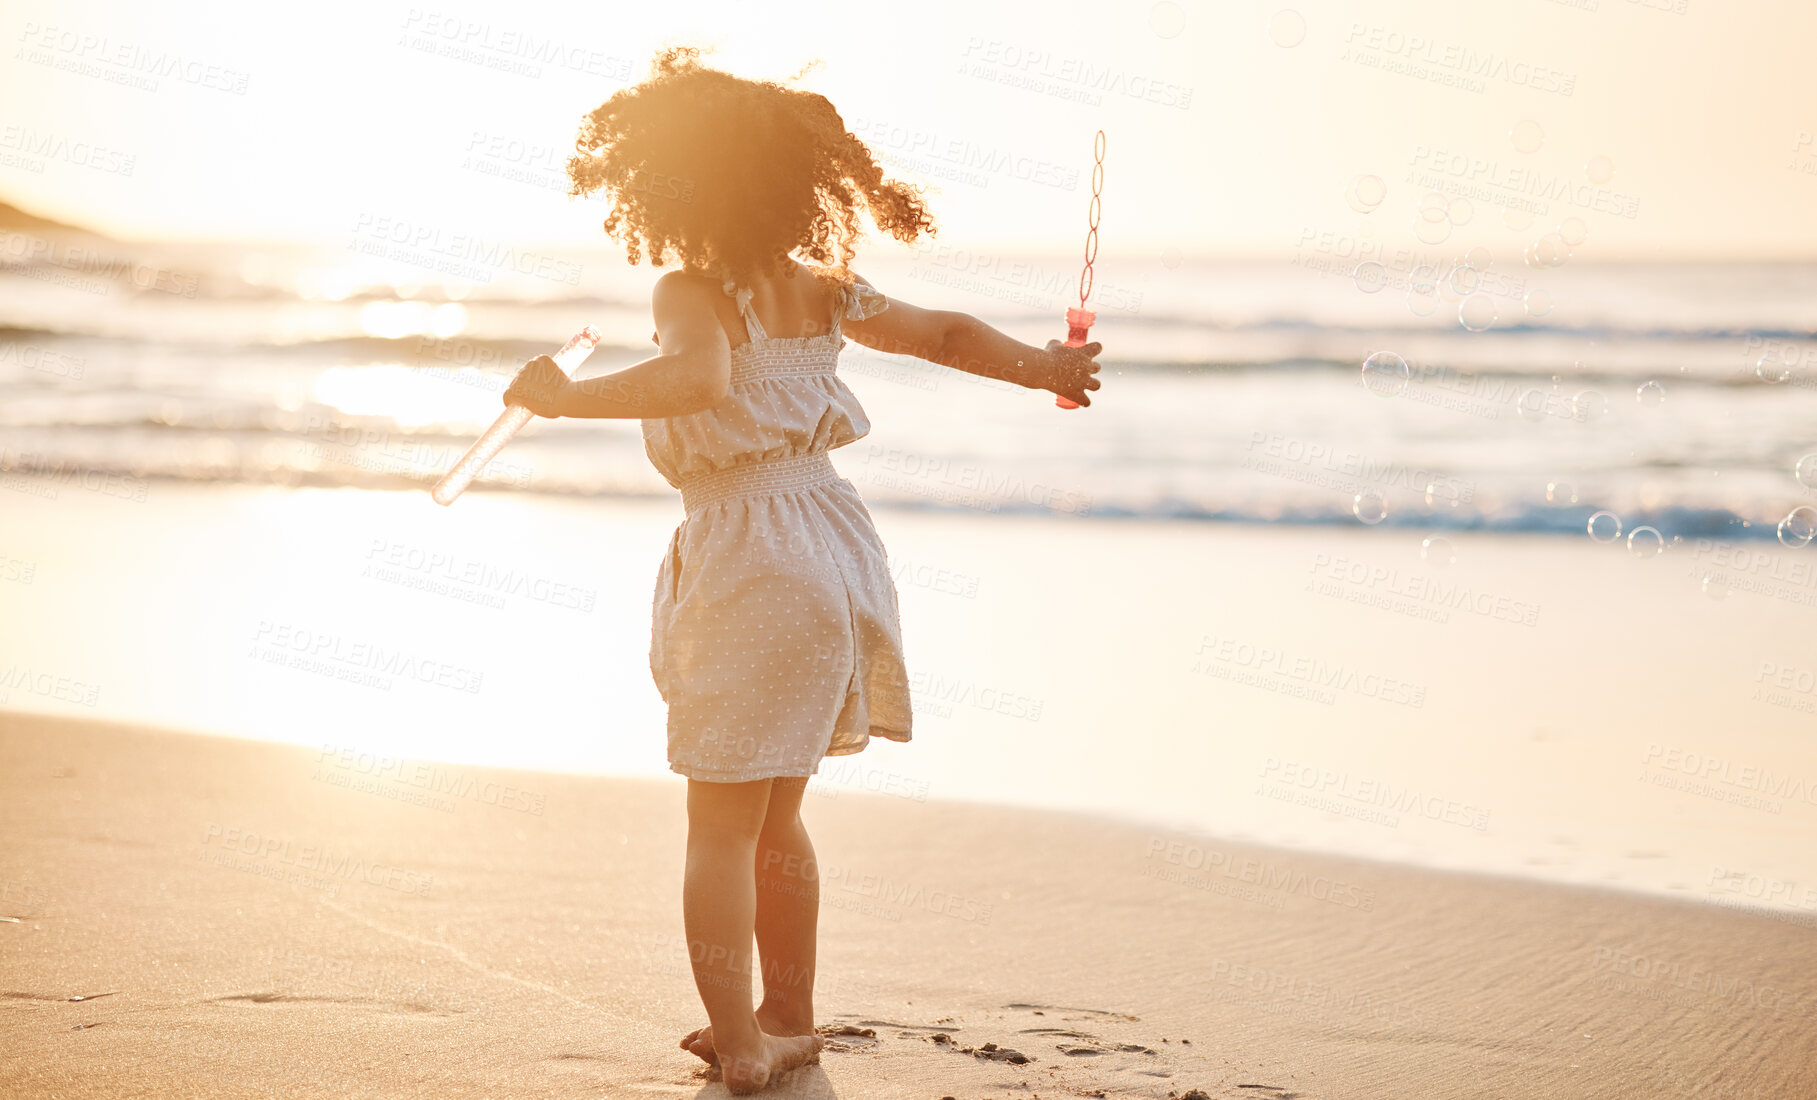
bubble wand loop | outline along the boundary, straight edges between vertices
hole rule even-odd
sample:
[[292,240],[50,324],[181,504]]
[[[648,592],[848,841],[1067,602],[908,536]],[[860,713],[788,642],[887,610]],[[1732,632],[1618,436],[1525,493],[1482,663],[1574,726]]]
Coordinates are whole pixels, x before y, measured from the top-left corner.
[[[1094,140],[1094,166],[1092,176],[1092,195],[1088,217],[1089,226],[1084,251],[1084,265],[1081,273],[1079,291],[1079,307],[1067,309],[1066,316],[1069,334],[1064,346],[1077,347],[1085,345],[1090,327],[1095,323],[1095,312],[1084,308],[1094,282],[1093,265],[1096,257],[1103,181],[1103,162],[1106,144],[1105,133],[1099,129]],[[1065,409],[1078,409],[1080,405],[1064,396],[1056,395],[1056,406]]]
[[[536,414],[521,406],[511,405],[506,408],[465,454],[431,490],[432,499],[444,506],[451,505],[505,445]],[[584,362],[601,340],[601,334],[593,326],[587,325],[551,357],[564,374],[570,375]]]

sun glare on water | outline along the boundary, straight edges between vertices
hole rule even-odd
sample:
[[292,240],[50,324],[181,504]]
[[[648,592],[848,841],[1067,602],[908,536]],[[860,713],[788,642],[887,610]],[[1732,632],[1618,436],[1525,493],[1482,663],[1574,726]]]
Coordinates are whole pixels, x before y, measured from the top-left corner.
[[392,339],[421,335],[447,338],[458,334],[464,330],[467,318],[466,307],[454,302],[436,304],[420,301],[375,300],[361,307],[360,322],[362,330],[369,336]]
[[470,368],[416,368],[394,362],[329,368],[323,371],[313,386],[314,400],[353,416],[384,417],[405,428],[419,428],[435,424],[463,424],[486,421],[502,407],[499,403],[505,380]]
[[[350,415],[384,417],[405,428],[419,428],[438,423],[483,421],[496,403],[505,381],[470,367],[415,367],[395,361],[325,368],[314,382],[313,399]],[[368,336],[384,339],[424,336],[445,339],[461,333],[466,323],[466,309],[457,303],[381,300],[360,307],[360,329]]]

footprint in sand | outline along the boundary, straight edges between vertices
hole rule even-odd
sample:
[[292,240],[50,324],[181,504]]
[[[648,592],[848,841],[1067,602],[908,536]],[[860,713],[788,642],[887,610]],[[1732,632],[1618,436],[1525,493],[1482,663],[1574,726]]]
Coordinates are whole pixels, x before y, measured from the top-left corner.
[[1015,1064],[1025,1064],[1035,1060],[1018,1051],[1000,1046],[993,1042],[988,1042],[976,1048],[962,1046],[958,1052],[984,1060],[999,1061]]
[[1035,1004],[1015,1003],[1005,1006],[1007,1010],[1029,1011],[1041,1016],[1048,1012],[1075,1013],[1086,1016],[1135,1022],[1140,1022],[1140,1017],[1128,1014],[1094,1009]]
[[455,1011],[440,1009],[435,1006],[413,1002],[389,1001],[372,998],[349,998],[287,994],[279,992],[255,992],[211,998],[204,1003],[230,1003],[241,1002],[253,1004],[323,1003],[375,1008],[381,1011],[444,1015],[454,1015]]
[[962,1046],[948,1033],[961,1029],[949,1022],[939,1027],[907,1024],[883,1020],[860,1020],[854,1023],[820,1025],[816,1030],[825,1040],[824,1049],[834,1051],[867,1050],[879,1045],[881,1041],[876,1038],[876,1028],[895,1028],[900,1038],[924,1038],[942,1049],[972,1056],[979,1059],[1021,1065],[1036,1060],[1017,1050],[990,1041],[977,1046]]
[[894,1028],[904,1033],[904,1037],[910,1037],[917,1033],[931,1033],[963,1030],[948,1017],[936,1025],[915,1025],[883,1020],[857,1020],[855,1026],[875,1028]]
[[[1126,1053],[1158,1056],[1158,1051],[1142,1044],[1107,1040],[1091,1034],[1069,1028],[1044,1026],[1021,1029],[1020,1034],[1056,1039],[1056,1049],[1071,1058],[1090,1058],[1113,1054]],[[1019,1003],[1005,1006],[1012,1010],[1026,1011],[1039,1016],[1046,1016],[1048,1012],[1060,1013],[1063,1021],[1074,1022],[1092,1019],[1109,1022],[1140,1022],[1138,1016],[1095,1009]]]
[[816,1033],[823,1038],[823,1051],[840,1053],[869,1050],[879,1045],[874,1028],[851,1024],[824,1024],[816,1027]]
[[1113,1053],[1139,1053],[1155,1056],[1157,1051],[1139,1044],[1108,1042],[1097,1037],[1075,1031],[1053,1028],[1026,1028],[1020,1033],[1055,1037],[1073,1042],[1058,1042],[1057,1049],[1071,1057],[1092,1057]]

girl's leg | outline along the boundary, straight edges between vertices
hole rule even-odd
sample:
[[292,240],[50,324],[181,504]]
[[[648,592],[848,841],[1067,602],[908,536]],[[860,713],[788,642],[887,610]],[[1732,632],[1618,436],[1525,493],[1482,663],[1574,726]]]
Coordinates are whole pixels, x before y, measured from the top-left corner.
[[813,1060],[820,1046],[817,1036],[777,1037],[763,1034],[753,1011],[750,984],[750,954],[756,919],[756,890],[753,870],[759,836],[768,811],[770,780],[720,785],[690,780],[688,799],[689,827],[683,897],[684,921],[696,984],[713,1029],[714,1046],[729,1090],[740,1093],[763,1087],[774,1075]]
[[712,783],[689,780],[687,804],[689,823],[683,893],[684,923],[696,986],[721,1042],[754,1042],[758,1029],[752,1008],[749,974],[751,945],[755,919],[755,894],[752,870],[758,836],[767,810],[770,780],[741,783]]
[[767,811],[757,839],[755,930],[765,997],[756,1014],[765,1032],[782,1035],[804,1035],[814,1033],[813,992],[815,977],[819,883],[813,847],[799,813],[807,778],[772,779]]
[[[819,886],[814,853],[799,814],[807,778],[773,778],[755,849],[755,929],[765,993],[763,1003],[754,1013],[759,1028],[768,1035],[794,1036],[814,1034],[812,998],[815,973]],[[713,1025],[688,1033],[679,1045],[710,1063],[717,1062]]]

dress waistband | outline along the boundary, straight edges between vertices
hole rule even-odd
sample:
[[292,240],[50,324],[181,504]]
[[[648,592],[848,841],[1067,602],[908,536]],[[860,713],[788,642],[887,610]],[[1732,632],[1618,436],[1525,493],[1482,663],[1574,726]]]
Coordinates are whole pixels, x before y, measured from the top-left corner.
[[680,485],[685,513],[691,513],[704,506],[737,497],[799,490],[839,479],[838,475],[827,452],[814,452],[736,465],[689,478]]

